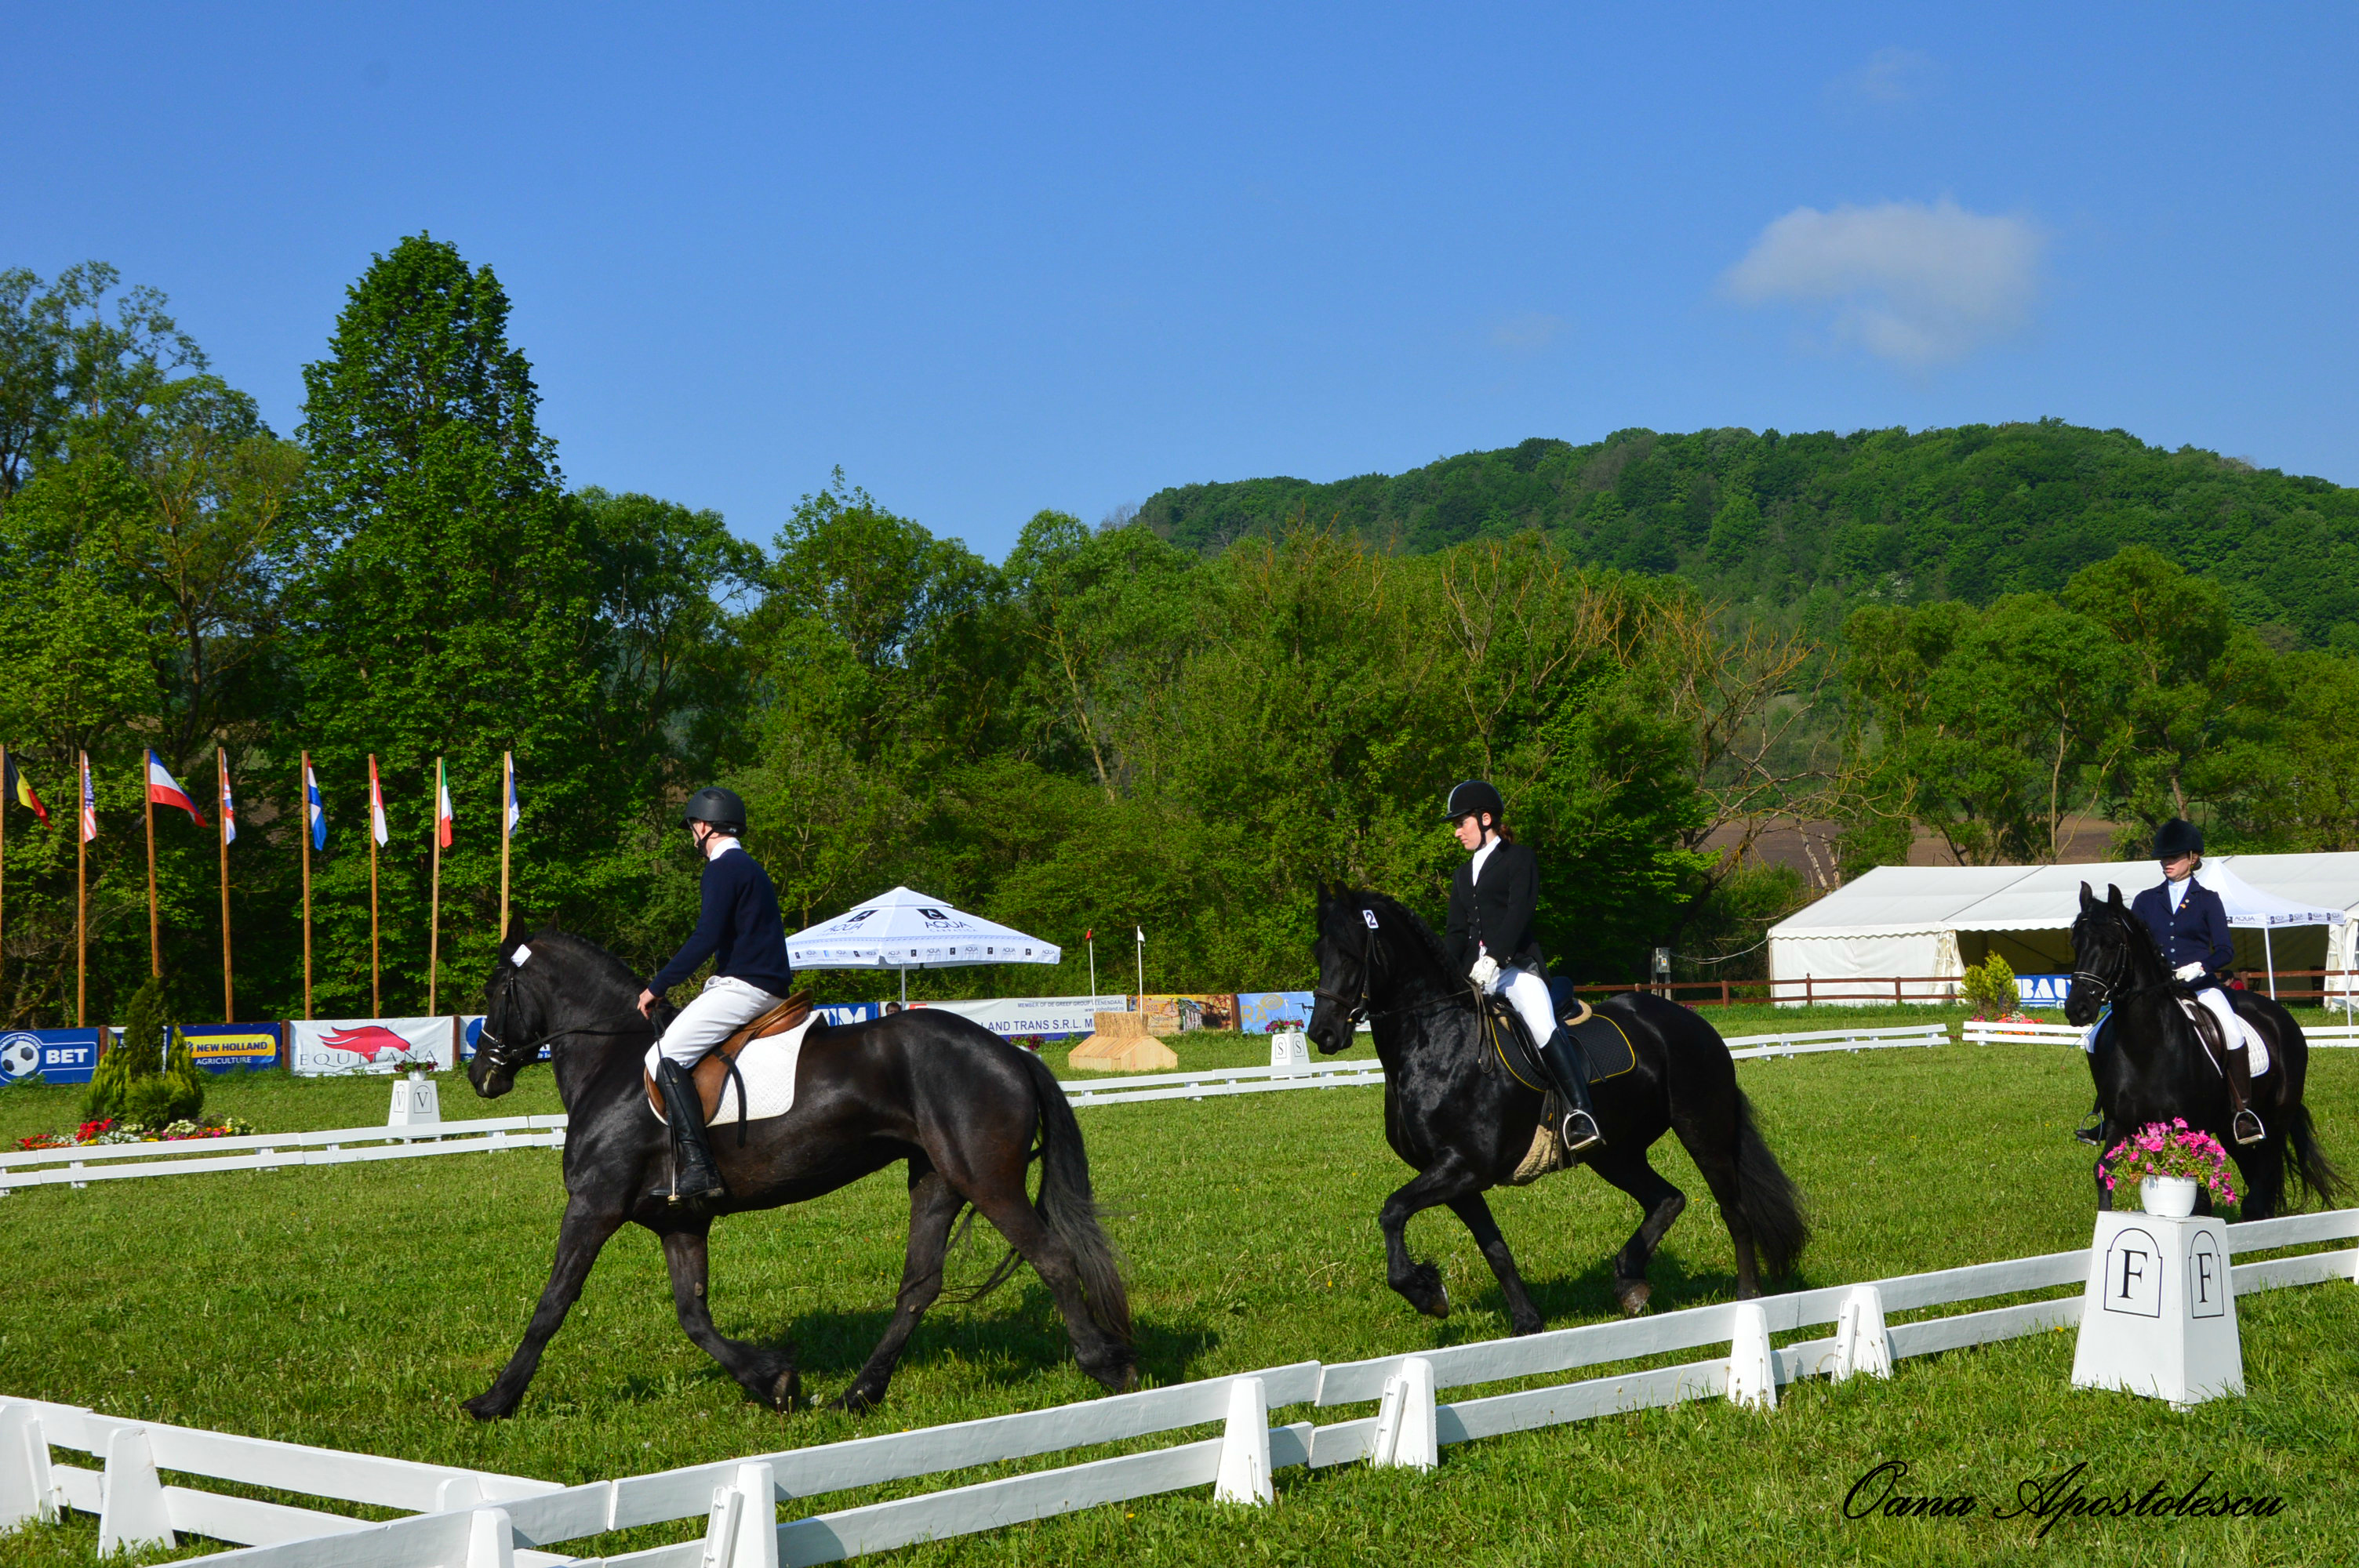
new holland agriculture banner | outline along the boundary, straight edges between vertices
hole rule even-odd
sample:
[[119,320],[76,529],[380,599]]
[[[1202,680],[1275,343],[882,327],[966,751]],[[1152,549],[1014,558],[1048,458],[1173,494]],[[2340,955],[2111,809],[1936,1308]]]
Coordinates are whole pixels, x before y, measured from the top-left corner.
[[194,1065],[212,1073],[269,1068],[277,1065],[281,1047],[280,1028],[274,1022],[231,1025],[183,1025],[180,1032],[188,1044]]
[[414,1066],[440,1070],[456,1065],[454,1018],[447,1016],[383,1020],[295,1021],[288,1024],[292,1072],[299,1076],[391,1074]]

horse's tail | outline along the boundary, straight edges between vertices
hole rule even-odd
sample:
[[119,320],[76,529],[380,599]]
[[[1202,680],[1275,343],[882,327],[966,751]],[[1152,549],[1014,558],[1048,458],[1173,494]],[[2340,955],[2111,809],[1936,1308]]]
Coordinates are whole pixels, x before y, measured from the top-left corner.
[[2323,1154],[2317,1142],[2311,1119],[2306,1107],[2297,1104],[2281,1112],[2286,1121],[2286,1149],[2288,1161],[2302,1187],[2326,1207],[2332,1208],[2345,1191],[2348,1184],[2341,1173]]
[[1018,1049],[1033,1079],[1039,1112],[1041,1184],[1035,1211],[1072,1253],[1092,1318],[1102,1329],[1128,1344],[1133,1336],[1130,1309],[1115,1249],[1102,1227],[1081,1129],[1060,1086],[1041,1058]]
[[1810,1234],[1799,1194],[1759,1134],[1751,1106],[1741,1088],[1731,1087],[1735,1098],[1736,1167],[1739,1208],[1761,1254],[1764,1273],[1773,1278],[1786,1276],[1806,1246]]

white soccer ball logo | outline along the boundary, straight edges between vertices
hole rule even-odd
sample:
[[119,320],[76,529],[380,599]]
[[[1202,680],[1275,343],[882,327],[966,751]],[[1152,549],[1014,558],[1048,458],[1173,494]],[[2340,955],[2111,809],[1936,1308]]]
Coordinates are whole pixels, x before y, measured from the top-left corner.
[[0,1045],[0,1079],[13,1079],[29,1076],[39,1070],[41,1063],[40,1046],[38,1041],[28,1034],[17,1033],[7,1037]]

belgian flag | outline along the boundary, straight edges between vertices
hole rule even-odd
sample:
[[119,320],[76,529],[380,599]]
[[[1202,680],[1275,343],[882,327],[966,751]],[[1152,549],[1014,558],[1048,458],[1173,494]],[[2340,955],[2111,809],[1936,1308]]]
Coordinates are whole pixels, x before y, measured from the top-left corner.
[[45,827],[49,824],[49,810],[21,773],[12,754],[0,750],[0,796],[13,799],[16,803],[31,811]]

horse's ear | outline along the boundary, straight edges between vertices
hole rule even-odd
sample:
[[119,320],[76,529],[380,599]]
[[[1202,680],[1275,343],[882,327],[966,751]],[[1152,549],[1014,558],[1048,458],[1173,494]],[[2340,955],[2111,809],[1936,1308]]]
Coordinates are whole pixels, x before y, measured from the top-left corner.
[[2090,884],[2084,881],[2080,885],[2080,900],[2082,908],[2084,912],[2094,906],[2096,903]]
[[2109,884],[2109,904],[2115,909],[2120,909],[2125,907],[2121,892],[2117,884]]
[[527,940],[532,928],[532,923],[527,915],[519,912],[512,914],[511,920],[502,944],[504,949],[511,948]]

